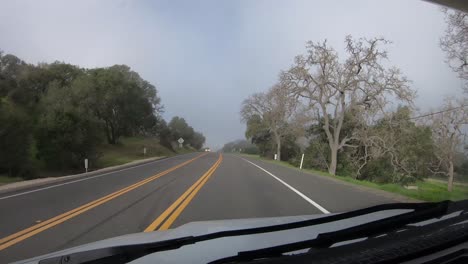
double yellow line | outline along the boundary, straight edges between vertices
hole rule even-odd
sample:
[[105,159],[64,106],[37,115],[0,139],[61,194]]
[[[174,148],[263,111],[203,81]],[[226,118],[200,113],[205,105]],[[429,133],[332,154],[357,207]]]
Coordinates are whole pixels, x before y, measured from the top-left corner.
[[212,167],[198,180],[188,189],[170,206],[143,231],[146,232],[150,232],[156,230],[167,230],[191,201],[208,180],[218,167],[222,161],[222,155],[220,154],[218,159]]
[[107,202],[133,190],[156,179],[169,173],[194,161],[199,158],[207,154],[205,153],[194,158],[179,164],[166,170],[134,184],[120,190],[88,203],[69,211],[35,225],[1,239],[0,240],[0,250],[2,250],[20,242],[50,228],[66,221],[89,210]]

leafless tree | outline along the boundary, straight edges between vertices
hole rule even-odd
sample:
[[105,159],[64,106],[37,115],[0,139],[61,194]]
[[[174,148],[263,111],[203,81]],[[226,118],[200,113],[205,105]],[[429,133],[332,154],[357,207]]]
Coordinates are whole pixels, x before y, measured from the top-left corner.
[[346,135],[341,134],[345,118],[354,118],[353,115],[345,115],[350,111],[361,108],[365,111],[384,111],[390,99],[396,99],[411,103],[415,95],[408,85],[409,81],[396,67],[388,68],[383,65],[383,60],[387,58],[386,51],[379,49],[379,45],[389,43],[385,39],[381,38],[354,40],[350,35],[345,38],[347,58],[341,62],[336,51],[328,45],[326,41],[321,43],[307,42],[307,54],[296,57],[293,67],[281,75],[281,81],[290,91],[293,95],[306,99],[310,108],[320,117],[324,119],[323,129],[327,136],[330,152],[330,158],[329,173],[334,174],[336,173],[338,151],[343,148],[349,146],[354,137],[353,132]]
[[[458,73],[459,77],[467,81],[468,81],[468,14],[463,12],[450,10],[445,8],[442,10],[445,14],[445,19],[447,23],[447,28],[444,36],[440,40],[440,45],[442,49],[446,54],[448,63],[453,70]],[[468,89],[467,85],[464,89]]]
[[241,115],[244,122],[248,121],[253,115],[258,115],[269,128],[276,145],[276,153],[279,160],[281,156],[281,145],[283,137],[288,133],[297,132],[299,128],[298,124],[303,121],[303,117],[299,115],[295,115],[299,103],[296,99],[289,96],[288,90],[279,84],[272,87],[267,93],[257,93],[252,95],[243,102],[241,110]]
[[464,139],[465,133],[463,129],[463,126],[468,123],[468,114],[466,102],[449,98],[447,98],[445,104],[439,112],[429,116],[429,122],[432,127],[434,144],[436,149],[435,153],[436,159],[430,170],[435,174],[443,175],[448,178],[448,191],[452,191],[454,178],[454,165],[457,153],[463,151]]

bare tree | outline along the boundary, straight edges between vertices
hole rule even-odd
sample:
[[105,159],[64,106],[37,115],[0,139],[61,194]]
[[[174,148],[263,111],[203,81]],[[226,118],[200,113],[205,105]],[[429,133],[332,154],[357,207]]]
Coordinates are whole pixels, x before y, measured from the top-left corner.
[[463,130],[463,125],[467,124],[468,120],[468,112],[466,108],[466,102],[456,100],[448,98],[445,103],[440,112],[429,116],[429,121],[432,127],[434,144],[436,149],[435,154],[436,160],[430,169],[434,174],[445,175],[448,179],[448,191],[452,191],[454,178],[454,165],[457,153],[463,151],[464,138],[465,134]]
[[448,25],[444,36],[440,40],[440,45],[442,49],[446,54],[448,63],[453,70],[458,73],[459,77],[468,82],[468,14],[463,12],[450,10],[446,8],[442,10],[445,14],[445,19]]
[[254,94],[245,100],[242,105],[241,114],[243,121],[247,122],[251,118],[256,115],[260,117],[262,120],[269,128],[275,142],[276,148],[276,153],[279,160],[281,157],[281,145],[283,137],[292,131],[297,131],[298,126],[294,125],[298,121],[303,119],[301,118],[296,118],[294,114],[297,106],[298,106],[298,101],[294,98],[290,97],[288,91],[281,85],[277,84],[271,88],[267,93],[258,93]]
[[409,81],[401,73],[398,68],[385,68],[382,62],[388,57],[386,51],[380,50],[378,46],[389,42],[382,38],[352,40],[352,36],[347,36],[345,40],[347,57],[344,62],[340,62],[337,52],[328,45],[326,41],[321,43],[307,42],[307,55],[297,56],[293,68],[281,74],[281,81],[290,91],[294,95],[306,99],[310,108],[320,117],[324,119],[323,129],[327,137],[330,150],[330,158],[329,173],[336,174],[338,150],[351,145],[349,143],[354,139],[353,131],[346,135],[341,134],[345,118],[354,118],[353,115],[346,115],[346,113],[355,109],[363,109],[367,111],[384,111],[391,97],[411,104],[415,94],[408,86]]

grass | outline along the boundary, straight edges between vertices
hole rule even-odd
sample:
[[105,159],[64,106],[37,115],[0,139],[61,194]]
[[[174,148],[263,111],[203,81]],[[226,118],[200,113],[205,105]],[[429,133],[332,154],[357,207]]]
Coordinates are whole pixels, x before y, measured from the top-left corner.
[[[100,168],[119,165],[137,160],[155,157],[165,157],[192,152],[196,151],[194,150],[184,148],[175,152],[161,145],[160,144],[158,139],[137,137],[132,137],[130,138],[124,138],[120,139],[118,144],[114,145],[107,144],[100,147],[98,151],[101,155],[98,161],[98,167]],[[143,154],[143,148],[146,147],[146,155]]]
[[[445,200],[459,200],[468,199],[468,186],[461,184],[455,184],[452,192],[447,192],[447,184],[443,182],[427,181],[420,181],[413,184],[419,188],[416,190],[409,190],[398,184],[379,184],[368,181],[358,180],[351,177],[339,176],[334,176],[326,172],[310,169],[304,169],[300,171],[312,174],[326,177],[330,177],[354,184],[385,191],[402,195],[414,199],[433,202]],[[244,156],[265,161],[271,163],[298,170],[298,168],[284,161],[278,161],[262,158],[256,155],[241,154]]]
[[[174,156],[174,155],[194,152],[197,150],[190,148],[184,148],[173,151],[161,145],[158,139],[153,138],[133,137],[121,138],[118,143],[114,145],[106,144],[101,145],[97,150],[100,155],[96,163],[91,162],[89,165],[91,170],[120,165],[134,161],[144,159],[158,157],[165,157]],[[47,177],[59,177],[65,175],[83,172],[83,169],[77,170],[70,169],[68,170],[48,170],[41,167],[37,173],[36,178]],[[0,174],[0,185],[26,180],[20,177],[9,177],[4,174]],[[143,148],[146,147],[146,155],[143,154]]]
[[0,185],[16,182],[24,180],[23,179],[19,177],[9,177],[5,175],[0,175]]

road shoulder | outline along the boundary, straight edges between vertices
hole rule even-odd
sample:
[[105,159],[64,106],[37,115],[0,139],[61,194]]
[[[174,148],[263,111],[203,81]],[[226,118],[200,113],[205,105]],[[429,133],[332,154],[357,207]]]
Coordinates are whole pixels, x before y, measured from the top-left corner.
[[275,166],[280,167],[284,169],[289,169],[295,173],[299,173],[305,175],[310,175],[314,177],[345,186],[364,192],[370,193],[388,199],[392,200],[396,202],[408,203],[413,202],[422,202],[422,201],[396,193],[389,192],[384,190],[377,189],[361,185],[355,184],[336,178],[330,176],[326,176],[317,174],[304,170],[300,170],[300,169],[287,166],[266,160],[257,157],[253,157],[246,155],[241,155],[238,157],[244,158],[251,161],[260,162],[263,164],[268,164],[268,166]]
[[40,178],[36,179],[15,182],[3,185],[0,186],[0,194],[4,194],[14,192],[26,190],[32,188],[42,187],[51,184],[56,184],[78,179],[89,177],[101,174],[115,172],[120,170],[134,167],[142,165],[156,161],[168,158],[169,157],[152,157],[154,158],[143,159],[134,161],[120,165],[113,166],[104,168],[89,172],[55,177]]

